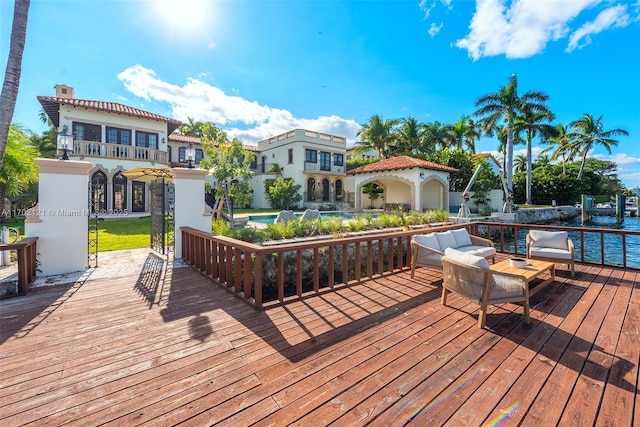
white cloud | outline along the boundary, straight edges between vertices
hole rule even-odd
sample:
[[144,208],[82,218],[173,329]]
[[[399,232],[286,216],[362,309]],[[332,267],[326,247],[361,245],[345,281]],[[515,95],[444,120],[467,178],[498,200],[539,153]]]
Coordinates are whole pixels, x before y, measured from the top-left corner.
[[[470,57],[476,60],[482,57],[489,56],[504,55],[508,58],[527,58],[541,52],[549,41],[556,41],[567,36],[571,30],[569,23],[577,17],[581,12],[598,4],[604,0],[580,0],[558,1],[530,0],[515,0],[511,3],[504,0],[477,0],[476,11],[470,25],[471,32],[464,38],[457,41],[455,46],[467,50]],[[592,30],[586,34],[598,32]]]
[[596,34],[611,27],[616,27],[621,28],[627,26],[632,21],[627,13],[627,5],[619,5],[607,9],[601,12],[593,22],[586,23],[573,33],[570,37],[566,51],[570,52],[577,48],[579,49],[591,43],[591,35]]
[[433,22],[430,26],[430,27],[428,32],[431,37],[434,37],[443,27],[444,25],[445,24],[441,23],[438,25],[434,23]]
[[189,78],[183,87],[160,80],[154,71],[138,64],[122,71],[117,77],[132,94],[145,100],[165,102],[171,107],[174,118],[186,122],[189,117],[197,121],[211,121],[225,129],[230,137],[237,137],[247,143],[256,142],[298,128],[302,128],[345,137],[349,141],[353,141],[360,126],[357,122],[335,116],[321,116],[310,119],[294,117],[292,113],[286,110],[273,108],[233,95],[228,95],[221,89],[194,78]]

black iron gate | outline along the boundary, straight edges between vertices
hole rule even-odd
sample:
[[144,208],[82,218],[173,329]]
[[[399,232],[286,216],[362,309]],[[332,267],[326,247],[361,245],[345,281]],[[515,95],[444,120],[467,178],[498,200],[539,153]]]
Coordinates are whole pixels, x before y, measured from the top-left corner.
[[93,268],[98,267],[98,234],[99,216],[100,210],[98,204],[99,195],[97,189],[100,186],[96,179],[89,181],[88,188],[88,208],[87,212],[88,220],[88,253],[87,268]]
[[175,199],[174,187],[173,183],[166,183],[164,178],[157,178],[151,182],[150,187],[151,198],[150,202],[151,224],[151,240],[150,245],[153,250],[164,255],[169,255],[173,253],[174,241],[174,222],[173,215]]

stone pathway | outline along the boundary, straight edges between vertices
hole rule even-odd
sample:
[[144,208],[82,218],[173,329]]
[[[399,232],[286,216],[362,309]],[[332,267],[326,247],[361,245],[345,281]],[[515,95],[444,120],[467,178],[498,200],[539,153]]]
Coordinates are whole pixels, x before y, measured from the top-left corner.
[[[60,275],[44,276],[37,276],[30,288],[88,281],[92,280],[136,276],[154,270],[161,271],[167,267],[167,256],[155,252],[148,248],[102,252],[98,253],[98,267]],[[15,289],[17,278],[17,262],[11,265],[0,267],[0,295],[6,294],[8,289]],[[188,266],[181,260],[171,260],[171,268],[180,268]]]

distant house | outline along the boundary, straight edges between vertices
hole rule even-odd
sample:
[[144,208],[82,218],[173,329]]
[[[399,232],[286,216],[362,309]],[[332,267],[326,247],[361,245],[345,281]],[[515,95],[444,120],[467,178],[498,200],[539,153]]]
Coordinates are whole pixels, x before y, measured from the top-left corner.
[[[148,184],[142,181],[131,180],[124,176],[122,172],[139,167],[168,168],[170,159],[169,136],[181,125],[180,121],[116,103],[78,99],[74,97],[74,88],[63,85],[56,85],[56,97],[38,96],[37,98],[53,125],[60,131],[66,126],[73,135],[73,147],[69,147],[69,159],[89,161],[95,165],[89,172],[96,203],[93,208],[105,212],[121,211],[136,212],[149,212]],[[175,141],[177,151],[180,151],[182,141]]]
[[348,207],[347,202],[347,188],[345,188],[346,166],[345,162],[346,146],[346,139],[342,137],[303,129],[296,129],[258,142],[255,152],[256,156],[256,163],[252,169],[254,173],[251,183],[254,199],[251,207],[262,208],[270,207],[265,193],[264,180],[276,178],[276,173],[270,172],[276,163],[282,170],[282,178],[292,180],[302,188],[303,205],[309,208],[314,208],[323,205],[333,204],[340,208]]

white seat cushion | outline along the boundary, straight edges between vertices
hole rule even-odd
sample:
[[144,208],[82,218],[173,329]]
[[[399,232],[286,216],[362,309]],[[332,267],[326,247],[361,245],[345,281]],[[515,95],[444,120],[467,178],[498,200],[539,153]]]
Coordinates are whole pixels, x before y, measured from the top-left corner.
[[457,242],[454,235],[450,230],[445,232],[441,232],[435,233],[437,239],[439,243],[440,250],[443,251],[447,248],[457,248]]
[[457,250],[477,256],[484,257],[482,258],[490,257],[496,254],[496,250],[492,247],[482,246],[477,246],[471,245],[469,246],[461,247],[457,248]]
[[480,269],[489,270],[490,267],[487,261],[484,257],[477,256],[470,253],[463,252],[456,249],[451,248],[447,248],[444,252],[446,257],[462,264],[482,268]]
[[532,230],[528,233],[531,239],[531,247],[542,248],[553,248],[563,250],[568,250],[568,233],[565,231],[554,232],[538,230]]
[[468,232],[466,228],[462,228],[462,229],[451,230],[449,231],[453,234],[456,241],[456,246],[454,247],[458,248],[472,245],[471,239]]
[[434,232],[429,234],[423,234],[415,235],[413,236],[413,240],[418,244],[422,246],[428,247],[436,250],[441,251],[439,243]]
[[530,257],[541,257],[557,259],[562,259],[569,260],[572,258],[571,253],[567,250],[558,249],[554,248],[546,248],[530,247]]

